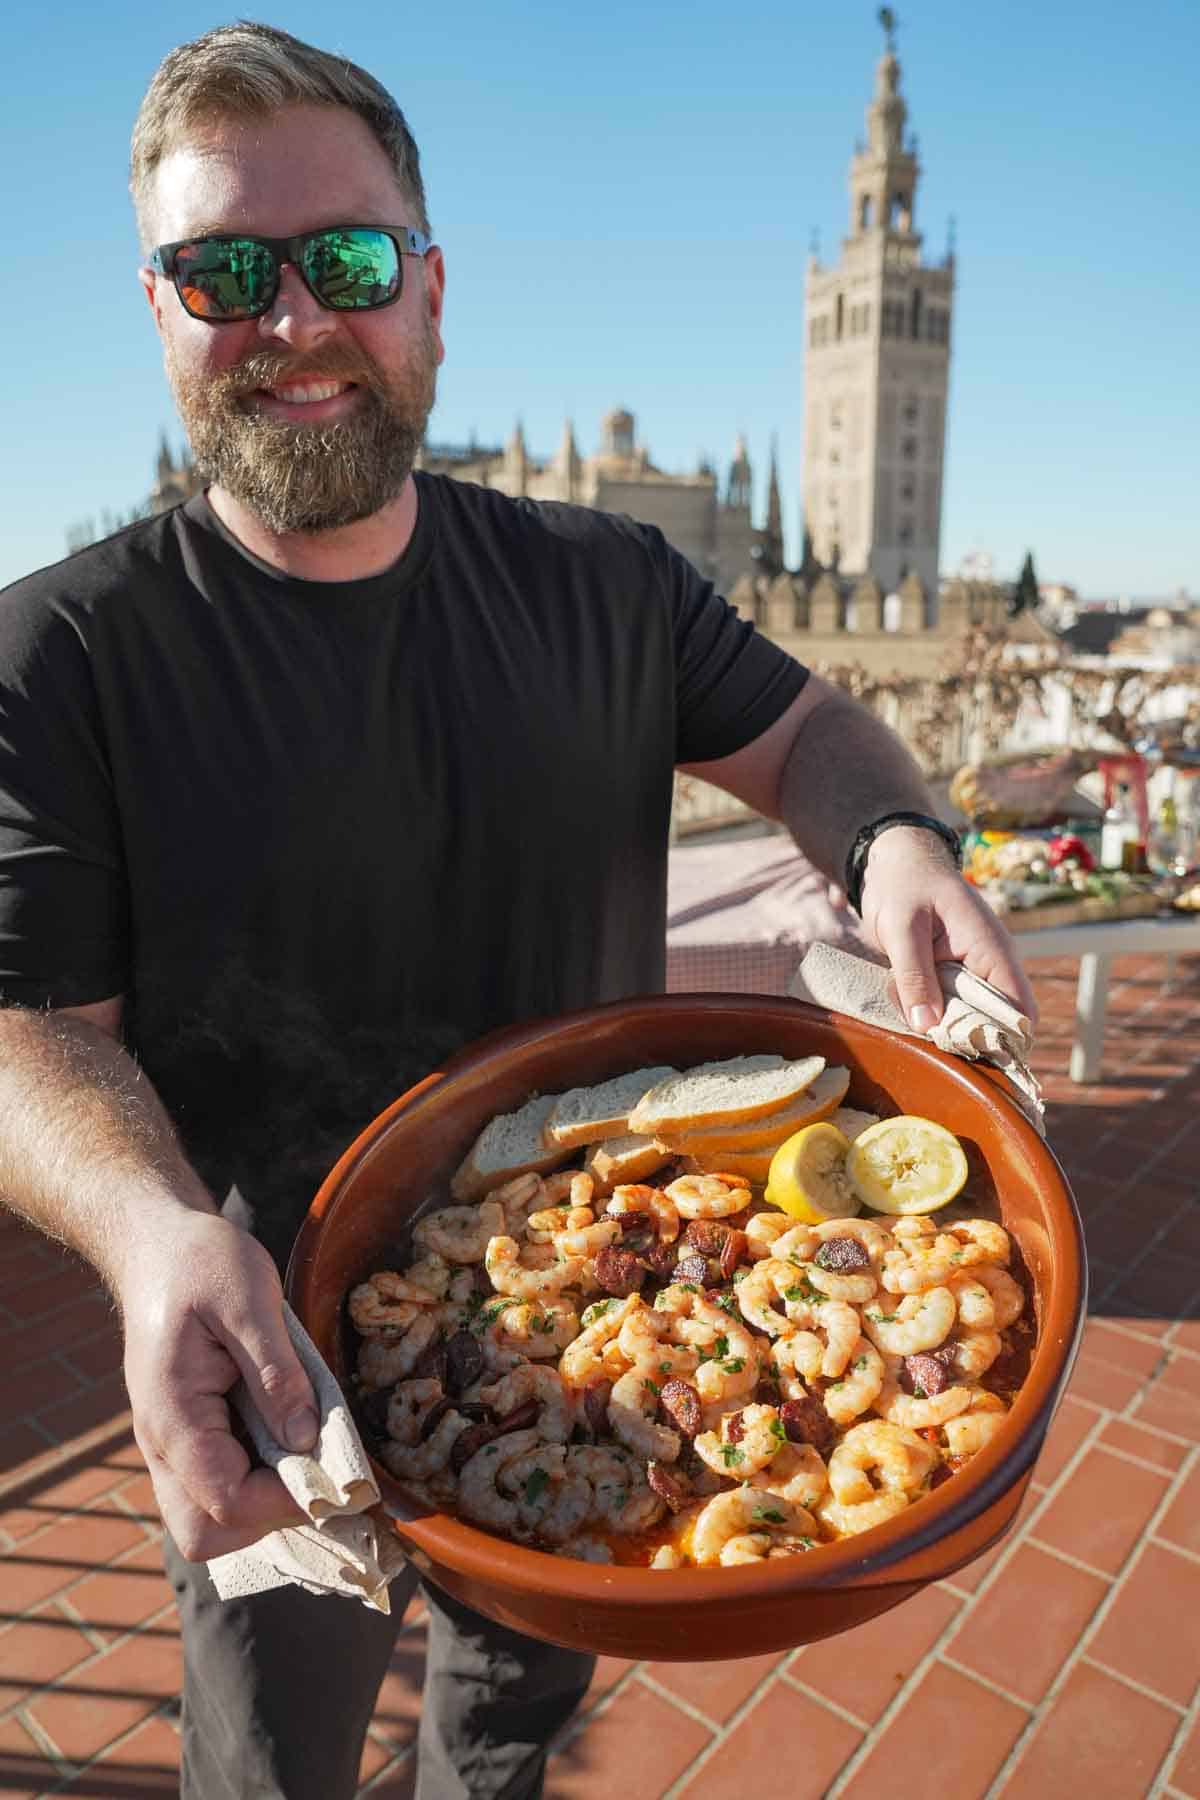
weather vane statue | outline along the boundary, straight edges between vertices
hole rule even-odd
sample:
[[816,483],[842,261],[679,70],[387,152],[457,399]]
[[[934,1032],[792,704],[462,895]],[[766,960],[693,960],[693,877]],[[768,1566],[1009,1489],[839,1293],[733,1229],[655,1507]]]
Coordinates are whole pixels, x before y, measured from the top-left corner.
[[892,8],[885,6],[878,9],[878,20],[886,35],[887,43],[887,52],[895,54],[895,33],[898,21]]

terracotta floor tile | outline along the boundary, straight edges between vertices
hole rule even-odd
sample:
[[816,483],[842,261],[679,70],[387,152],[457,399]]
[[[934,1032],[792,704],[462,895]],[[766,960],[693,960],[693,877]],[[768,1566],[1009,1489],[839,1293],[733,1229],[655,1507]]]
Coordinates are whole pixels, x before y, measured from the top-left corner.
[[1151,1542],[1124,1581],[1113,1606],[1088,1650],[1090,1656],[1180,1705],[1189,1704],[1200,1673],[1200,1565]]
[[112,1314],[111,1303],[102,1291],[85,1297],[37,1321],[12,1325],[0,1333],[0,1356],[9,1357],[14,1362],[31,1360],[35,1355],[59,1353],[92,1336]]
[[1200,1358],[1168,1345],[1165,1363],[1158,1378],[1166,1385],[1185,1391],[1200,1399]]
[[1068,1393],[1058,1408],[1033,1473],[1033,1483],[1043,1488],[1051,1487],[1084,1440],[1100,1424],[1099,1415],[1092,1407],[1077,1402]]
[[939,1663],[932,1666],[883,1733],[844,1792],[844,1800],[895,1800],[904,1790],[904,1771],[914,1780],[909,1794],[954,1796],[954,1800],[974,1800],[983,1795],[1028,1721],[1024,1710],[975,1683],[959,1672]]
[[1041,1495],[1031,1488],[1022,1501],[1013,1525],[1000,1541],[981,1556],[949,1576],[947,1580],[952,1586],[968,1593],[976,1592],[1001,1556],[1011,1550],[1027,1529],[1030,1516],[1040,1503]]
[[1160,1340],[1134,1333],[1116,1325],[1110,1318],[1092,1317],[1086,1323],[1081,1347],[1091,1355],[1114,1367],[1145,1380],[1156,1374],[1168,1355]]
[[[8,1309],[13,1294],[45,1278],[54,1272],[57,1260],[46,1253],[45,1240],[34,1238],[24,1242],[17,1250],[6,1254],[0,1264],[0,1299]],[[20,1309],[12,1306],[14,1313]]]
[[49,1441],[31,1423],[21,1420],[12,1425],[0,1426],[0,1478],[7,1479],[17,1476],[25,1465],[51,1448]]
[[1068,1389],[1069,1397],[1118,1413],[1132,1402],[1145,1384],[1146,1377],[1135,1371],[1130,1371],[1099,1357],[1089,1349],[1083,1349],[1078,1356]]
[[784,1658],[777,1654],[742,1659],[693,1663],[659,1662],[646,1664],[645,1673],[676,1697],[684,1701],[718,1725],[722,1725],[748,1700],[752,1693],[780,1667]]
[[1140,1468],[1099,1449],[1091,1449],[1039,1518],[1033,1533],[1035,1539],[1072,1555],[1110,1575],[1117,1574],[1158,1508],[1170,1483],[1169,1475]]
[[3,1293],[3,1306],[19,1321],[34,1320],[63,1307],[67,1304],[104,1293],[94,1272],[81,1264],[71,1264],[64,1259],[59,1268],[49,1267],[48,1272],[22,1282]]
[[61,1405],[42,1409],[38,1415],[38,1423],[62,1442],[66,1442],[110,1421],[127,1419],[129,1414],[128,1398],[123,1379],[118,1374],[105,1379]]
[[167,1796],[179,1796],[179,1735],[168,1719],[155,1715],[67,1785],[63,1792],[76,1800],[139,1800],[167,1800]]
[[583,1702],[583,1710],[588,1710],[616,1686],[619,1682],[635,1664],[627,1660],[605,1656],[599,1656],[597,1662],[593,1678]]
[[1157,1312],[1141,1311],[1126,1304],[1118,1304],[1111,1298],[1100,1300],[1099,1295],[1099,1282],[1090,1302],[1092,1312],[1118,1320],[1130,1331],[1145,1337],[1164,1340],[1177,1324],[1177,1318],[1165,1316]]
[[1188,1391],[1160,1378],[1148,1388],[1139,1400],[1130,1417],[1140,1425],[1187,1439],[1193,1443],[1200,1443],[1200,1399]]
[[146,1542],[144,1531],[132,1520],[93,1519],[86,1513],[65,1518],[48,1530],[24,1541],[0,1559],[0,1589],[6,1614],[21,1613],[98,1566],[106,1563],[123,1551]]
[[42,1694],[29,1705],[28,1712],[65,1758],[78,1762],[87,1761],[157,1708],[158,1702],[154,1697],[129,1695],[111,1696],[61,1689]]
[[39,1745],[14,1715],[0,1721],[0,1791],[6,1800],[39,1800],[56,1778],[54,1766]]
[[1045,1719],[1040,1724],[1003,1789],[1004,1800],[1046,1800],[1059,1795],[1086,1796],[1086,1800],[1133,1800],[1148,1793],[1178,1726],[1178,1714],[1118,1682],[1082,1661],[1072,1672]]
[[789,1672],[802,1684],[868,1723],[874,1723],[892,1701],[901,1685],[959,1612],[962,1602],[943,1587],[932,1586],[867,1624],[839,1636],[834,1645],[813,1645],[802,1651],[789,1666]]
[[988,1590],[944,1649],[947,1655],[1034,1705],[1043,1697],[1064,1661],[1071,1655],[1087,1623],[1108,1591],[1108,1584],[1098,1577],[1076,1569],[1032,1545],[1022,1544],[1000,1579]]
[[384,1747],[376,1740],[368,1734],[364,1742],[358,1773],[358,1782],[361,1787],[377,1774],[393,1760],[394,1751]]
[[681,1790],[692,1800],[765,1800],[821,1800],[830,1784],[859,1746],[862,1733],[786,1683],[773,1682],[739,1724]]
[[1155,1534],[1200,1557],[1200,1464],[1198,1464],[1185,1479],[1157,1529]]
[[545,1800],[611,1800],[615,1771],[620,1769],[620,1800],[658,1800],[712,1741],[712,1734],[635,1678],[580,1734],[549,1759]]
[[93,1630],[97,1631],[108,1641],[136,1627],[172,1601],[172,1591],[163,1571],[160,1546],[155,1542],[146,1546],[114,1567],[88,1577],[71,1589],[67,1603]]
[[35,1415],[43,1409],[70,1399],[80,1391],[82,1384],[78,1375],[56,1359],[41,1359],[13,1370],[11,1381],[4,1384],[0,1396],[0,1419],[4,1422]]
[[420,1712],[425,1669],[427,1633],[423,1626],[404,1634],[398,1641],[379,1693],[371,1725],[392,1747],[393,1753],[415,1741]]
[[81,1630],[54,1607],[49,1607],[0,1631],[0,1710],[18,1704],[29,1690],[46,1684],[94,1653],[93,1647]]
[[92,1337],[61,1352],[64,1362],[79,1373],[82,1378],[91,1383],[103,1376],[120,1370],[123,1363],[124,1347],[122,1335],[115,1324],[110,1323]]
[[1173,1319],[1185,1312],[1200,1295],[1200,1266],[1191,1261],[1172,1257],[1157,1249],[1151,1251],[1125,1278],[1113,1296],[1114,1304],[1130,1303],[1135,1307]]
[[1104,1425],[1099,1438],[1100,1443],[1153,1463],[1171,1472],[1177,1471],[1189,1452],[1185,1446],[1164,1437],[1160,1434],[1122,1420],[1111,1420]]
[[1200,1260],[1200,1204],[1195,1200],[1187,1204],[1165,1233],[1157,1247],[1169,1254]]
[[[370,1800],[412,1800],[415,1793],[416,1769],[416,1756],[409,1755],[370,1790]],[[545,1800],[555,1800],[547,1787]]]
[[136,1633],[74,1674],[70,1684],[73,1692],[106,1693],[119,1697],[149,1697],[157,1703],[179,1695],[182,1683],[182,1656],[177,1623],[172,1613],[150,1631]]
[[1169,1774],[1169,1783],[1172,1788],[1188,1796],[1190,1800],[1200,1800],[1200,1722],[1193,1727],[1181,1746],[1174,1765]]

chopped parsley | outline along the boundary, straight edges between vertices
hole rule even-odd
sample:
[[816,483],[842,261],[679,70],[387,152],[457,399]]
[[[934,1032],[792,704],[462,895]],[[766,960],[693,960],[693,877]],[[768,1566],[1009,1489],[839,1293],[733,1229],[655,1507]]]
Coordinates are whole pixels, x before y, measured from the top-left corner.
[[862,1356],[855,1361],[854,1366],[855,1370],[861,1370],[867,1368],[869,1364],[869,1360],[867,1356]]
[[777,1440],[782,1443],[787,1441],[787,1437],[786,1430],[781,1420],[777,1418],[769,1422],[769,1432]]
[[723,1359],[729,1355],[729,1344],[727,1336],[719,1336],[716,1340],[713,1350],[713,1358],[717,1360]]
[[531,1329],[538,1333],[551,1333],[554,1329],[554,1320],[547,1315],[543,1314],[534,1317],[531,1321]]
[[736,1444],[722,1444],[719,1449],[723,1461],[727,1467],[737,1466],[744,1461],[744,1454]]
[[756,1508],[753,1513],[753,1519],[781,1525],[787,1521],[784,1514],[776,1509],[770,1508]]
[[732,1278],[734,1284],[738,1284],[747,1277],[752,1271],[748,1268],[743,1266],[734,1270]]
[[524,1496],[527,1504],[533,1504],[548,1484],[550,1479],[547,1470],[536,1466],[531,1472],[524,1485]]
[[784,1290],[783,1296],[786,1300],[799,1301],[806,1298],[804,1290],[799,1284],[795,1284]]
[[661,1389],[659,1385],[647,1377],[643,1379],[643,1388],[656,1396],[661,1396]]
[[584,1311],[581,1317],[581,1324],[586,1327],[594,1323],[620,1302],[616,1298],[611,1298],[606,1300],[592,1303]]
[[721,1361],[719,1365],[724,1372],[732,1374],[740,1373],[745,1367],[745,1358],[734,1357]]
[[658,1366],[658,1372],[666,1374],[671,1374],[674,1366],[669,1362],[660,1362]]
[[913,1396],[919,1399],[925,1399],[929,1397],[925,1389],[915,1382],[912,1390]]
[[734,1293],[725,1293],[718,1296],[716,1304],[733,1317],[737,1317],[739,1313],[738,1303]]

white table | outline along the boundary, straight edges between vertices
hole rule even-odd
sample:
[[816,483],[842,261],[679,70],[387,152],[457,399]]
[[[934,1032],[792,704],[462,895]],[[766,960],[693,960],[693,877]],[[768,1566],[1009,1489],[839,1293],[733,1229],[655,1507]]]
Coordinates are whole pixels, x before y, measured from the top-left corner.
[[1076,1003],[1076,1032],[1069,1063],[1070,1078],[1080,1084],[1097,1080],[1100,1074],[1110,961],[1114,955],[1159,954],[1167,956],[1166,983],[1172,981],[1174,956],[1182,953],[1200,952],[1200,915],[1174,918],[1149,917],[1046,928],[1012,935],[1022,962],[1054,957],[1079,957],[1080,967]]

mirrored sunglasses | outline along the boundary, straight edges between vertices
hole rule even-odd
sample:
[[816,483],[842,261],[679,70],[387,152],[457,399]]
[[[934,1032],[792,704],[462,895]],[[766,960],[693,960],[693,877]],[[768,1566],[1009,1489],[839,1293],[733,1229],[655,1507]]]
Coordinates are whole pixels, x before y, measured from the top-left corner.
[[239,322],[259,317],[271,308],[278,292],[282,265],[291,262],[320,306],[336,311],[374,309],[394,303],[402,293],[404,256],[424,256],[430,247],[430,238],[412,228],[345,225],[319,229],[285,239],[237,234],[205,236],[158,246],[147,259],[150,269],[171,279],[187,313],[207,323]]

